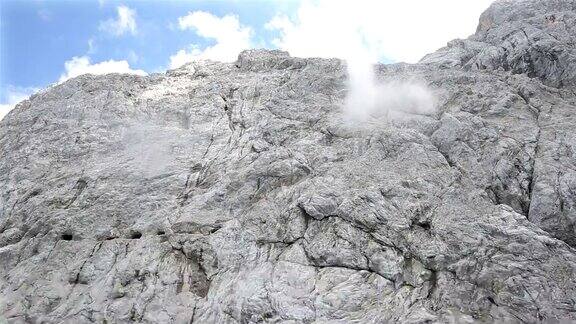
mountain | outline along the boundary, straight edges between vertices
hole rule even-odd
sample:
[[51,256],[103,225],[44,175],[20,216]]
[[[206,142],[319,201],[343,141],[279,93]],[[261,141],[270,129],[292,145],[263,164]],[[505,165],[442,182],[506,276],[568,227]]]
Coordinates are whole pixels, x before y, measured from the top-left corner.
[[476,34],[465,40],[456,40],[416,64],[377,65],[375,74],[380,83],[420,80],[436,95],[436,111],[427,114],[407,113],[401,118],[382,118],[363,123],[349,123],[341,112],[347,93],[346,63],[336,59],[301,59],[280,51],[249,50],[241,53],[234,64],[197,61],[178,69],[145,77],[131,75],[81,76],[38,93],[9,113],[0,123],[0,306],[8,323],[80,323],[159,322],[163,323],[348,322],[370,323],[565,322],[576,320],[576,0],[505,0],[494,3],[481,17]]

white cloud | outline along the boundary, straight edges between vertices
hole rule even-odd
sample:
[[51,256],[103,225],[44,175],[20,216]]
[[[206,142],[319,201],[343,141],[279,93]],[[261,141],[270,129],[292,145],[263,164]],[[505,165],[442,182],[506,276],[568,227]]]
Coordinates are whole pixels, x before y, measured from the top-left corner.
[[38,88],[30,87],[22,87],[8,86],[6,90],[7,90],[7,98],[6,102],[0,105],[0,120],[2,120],[6,114],[10,111],[20,102],[26,99],[31,95],[39,90]]
[[140,59],[139,55],[134,51],[133,50],[129,50],[127,56],[127,58],[129,62],[134,64],[138,62]]
[[480,15],[493,0],[444,0],[440,1],[420,0],[386,1],[361,0],[349,1],[319,0],[313,1],[302,0],[293,16],[277,15],[265,25],[267,29],[278,32],[278,37],[273,40],[273,45],[290,52],[292,56],[309,57],[338,57],[347,60],[348,77],[348,90],[343,112],[347,120],[363,123],[376,122],[397,118],[411,118],[409,116],[434,113],[435,107],[436,95],[425,83],[414,80],[400,82],[382,83],[376,79],[371,63],[384,60],[401,61],[412,63],[416,62],[424,56],[444,46],[451,40],[457,38],[464,38],[474,33]]
[[134,35],[137,33],[136,14],[135,10],[129,8],[129,7],[121,5],[117,7],[117,19],[109,19],[100,23],[99,30],[107,32],[115,36],[121,36],[127,33]]
[[216,61],[227,62],[234,61],[240,51],[250,48],[251,40],[252,28],[241,25],[237,16],[233,15],[226,15],[222,17],[218,17],[203,11],[194,11],[178,19],[178,25],[181,30],[193,30],[198,36],[215,41],[214,45],[202,48],[197,45],[192,45],[187,49],[182,49],[170,57],[170,68],[176,68],[188,62],[200,59],[208,59]]
[[52,19],[52,12],[46,9],[41,9],[37,11],[37,14],[40,19],[45,22],[50,22]]
[[84,74],[91,74],[98,75],[112,73],[126,73],[140,75],[148,75],[144,70],[135,70],[130,67],[129,63],[125,60],[118,61],[114,60],[110,60],[92,64],[88,56],[82,56],[80,57],[74,57],[68,61],[65,62],[65,72],[60,77],[59,82],[62,82],[74,77]]
[[95,52],[97,48],[95,42],[93,38],[90,38],[88,41],[88,54],[91,54]]
[[494,0],[447,0],[439,1],[421,0],[383,1],[362,0],[350,1],[319,0],[313,2],[304,0],[301,4],[293,20],[280,14],[266,24],[267,29],[279,31],[279,37],[274,40],[272,44],[289,51],[293,56],[314,57],[338,57],[345,58],[357,56],[358,52],[367,53],[374,61],[386,58],[396,61],[416,62],[426,54],[446,45],[448,41],[457,38],[464,38],[474,33],[479,16]]

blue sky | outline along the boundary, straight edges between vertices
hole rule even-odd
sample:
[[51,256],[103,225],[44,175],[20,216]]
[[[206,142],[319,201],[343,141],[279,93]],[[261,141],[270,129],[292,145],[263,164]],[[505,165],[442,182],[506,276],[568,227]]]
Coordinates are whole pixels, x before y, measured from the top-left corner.
[[[111,60],[127,60],[132,68],[152,72],[162,70],[169,66],[169,56],[191,44],[197,44],[202,47],[211,44],[212,40],[199,37],[194,33],[176,28],[178,18],[192,11],[202,10],[221,17],[232,12],[250,23],[258,35],[268,34],[263,25],[280,10],[288,10],[295,2],[278,5],[268,1],[226,2],[221,1],[167,2],[137,1],[125,3],[106,1],[27,1],[3,0],[0,4],[1,15],[0,19],[1,33],[0,102],[6,102],[7,91],[9,86],[20,88],[32,88],[43,87],[58,80],[64,69],[64,63],[74,57],[89,56],[92,62]],[[100,29],[101,22],[115,18],[117,14],[117,7],[123,4],[136,12],[137,33],[115,36]]]
[[381,1],[361,0],[301,0],[273,1],[261,0],[179,1],[45,0],[0,0],[0,119],[18,102],[37,90],[83,73],[99,74],[113,72],[144,74],[164,71],[198,59],[210,59],[220,61],[233,61],[240,50],[247,48],[278,48],[287,50],[294,56],[342,57],[347,60],[353,56],[386,63],[400,61],[415,62],[425,54],[443,46],[451,39],[466,37],[474,32],[478,17],[492,0],[396,0]]

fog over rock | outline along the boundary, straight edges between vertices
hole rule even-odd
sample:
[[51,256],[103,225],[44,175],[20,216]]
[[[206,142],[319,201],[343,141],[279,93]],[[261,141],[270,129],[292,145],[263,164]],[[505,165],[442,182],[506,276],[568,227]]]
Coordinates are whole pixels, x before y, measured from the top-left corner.
[[[576,322],[576,0],[521,0],[496,2],[481,16],[477,33],[466,40],[456,40],[415,64],[376,65],[375,80],[382,85],[416,86],[417,102],[433,98],[435,109],[400,109],[402,117],[371,113],[362,123],[350,123],[345,112],[348,88],[346,63],[337,59],[301,59],[280,51],[251,50],[242,52],[235,63],[194,62],[164,74],[81,76],[50,88],[21,103],[0,122],[0,312],[9,323],[108,323],[137,322],[156,323],[355,322],[359,323]],[[391,101],[396,105],[411,104],[401,96]]]

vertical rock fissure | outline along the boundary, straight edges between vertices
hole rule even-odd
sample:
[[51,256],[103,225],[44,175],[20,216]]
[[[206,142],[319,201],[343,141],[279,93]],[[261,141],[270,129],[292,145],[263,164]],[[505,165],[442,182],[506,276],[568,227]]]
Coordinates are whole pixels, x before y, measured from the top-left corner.
[[536,171],[537,163],[539,152],[541,132],[542,132],[540,123],[540,119],[541,111],[539,107],[536,107],[530,103],[530,98],[526,94],[521,91],[517,92],[521,98],[525,101],[526,105],[530,111],[534,116],[535,121],[535,125],[537,128],[535,138],[534,146],[533,155],[530,162],[530,169],[526,171],[528,171],[528,185],[527,187],[528,203],[524,211],[527,219],[530,220],[530,211],[532,203],[534,186],[536,185],[534,180]]

